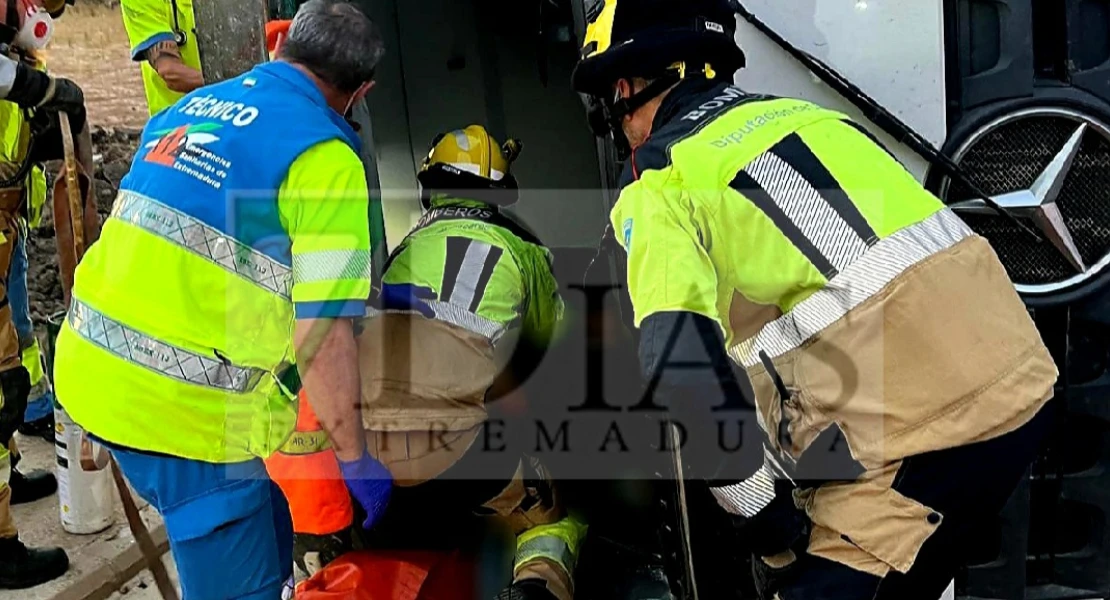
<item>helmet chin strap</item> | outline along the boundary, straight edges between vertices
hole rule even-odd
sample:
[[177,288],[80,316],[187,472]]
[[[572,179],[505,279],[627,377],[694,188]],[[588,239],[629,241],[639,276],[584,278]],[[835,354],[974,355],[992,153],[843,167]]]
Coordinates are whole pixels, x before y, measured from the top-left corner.
[[630,115],[683,79],[678,72],[669,72],[665,75],[657,79],[640,91],[624,99],[618,97],[609,102],[601,101],[595,109],[599,113],[590,117],[595,124],[595,129],[607,130],[614,140],[619,159],[624,160],[631,154],[632,148],[623,131],[623,121],[625,117]]

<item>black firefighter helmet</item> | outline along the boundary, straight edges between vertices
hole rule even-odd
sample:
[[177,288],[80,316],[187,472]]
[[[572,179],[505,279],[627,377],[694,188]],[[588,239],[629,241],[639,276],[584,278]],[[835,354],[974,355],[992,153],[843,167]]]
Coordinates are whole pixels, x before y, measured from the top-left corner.
[[[587,7],[587,29],[580,60],[573,73],[573,88],[586,97],[592,130],[601,138],[612,134],[617,142],[623,141],[620,124],[623,118],[689,74],[702,73],[730,78],[745,65],[745,57],[735,40],[736,12],[732,0],[590,0]],[[638,77],[656,82],[630,98],[620,100],[614,97],[613,84],[620,79]]]

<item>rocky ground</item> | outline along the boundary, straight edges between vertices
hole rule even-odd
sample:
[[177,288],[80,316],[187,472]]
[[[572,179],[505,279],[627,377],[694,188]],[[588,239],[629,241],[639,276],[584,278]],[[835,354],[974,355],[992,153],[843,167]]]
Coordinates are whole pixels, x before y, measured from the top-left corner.
[[[40,227],[33,231],[29,239],[29,271],[28,282],[32,317],[37,324],[44,324],[49,317],[64,310],[61,285],[58,273],[57,251],[51,206],[48,200]],[[103,220],[109,212],[120,181],[127,171],[139,137],[139,129],[94,127],[92,134],[94,146],[95,177],[94,188],[97,199],[98,210]],[[48,177],[52,179],[59,166],[51,163],[48,167]]]
[[[128,169],[142,127],[147,115],[139,65],[131,60],[128,41],[117,2],[109,0],[92,0],[70,7],[58,21],[52,42],[45,52],[45,60],[51,74],[72,79],[84,89],[92,132],[96,169],[94,186],[100,211],[103,217],[109,210],[120,180]],[[57,269],[56,244],[49,200],[42,224],[30,237],[28,250],[30,259],[28,284],[33,319],[42,326],[48,317],[63,310],[61,287]],[[58,164],[52,164],[47,169],[49,178],[58,172]]]

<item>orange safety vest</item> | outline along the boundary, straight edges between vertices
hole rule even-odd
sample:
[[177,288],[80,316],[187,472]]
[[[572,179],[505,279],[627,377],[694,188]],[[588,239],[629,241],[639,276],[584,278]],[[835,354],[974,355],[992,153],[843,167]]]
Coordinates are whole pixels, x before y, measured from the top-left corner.
[[278,451],[265,461],[267,470],[272,480],[281,488],[289,502],[295,534],[328,535],[344,530],[352,524],[354,516],[352,502],[329,439],[310,406],[303,389],[299,397],[298,416],[295,431]]

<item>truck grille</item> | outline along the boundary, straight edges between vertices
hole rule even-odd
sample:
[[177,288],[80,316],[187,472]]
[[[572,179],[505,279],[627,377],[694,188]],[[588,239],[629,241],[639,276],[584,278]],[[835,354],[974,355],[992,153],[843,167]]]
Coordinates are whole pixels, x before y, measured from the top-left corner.
[[[1081,122],[1086,121],[1089,126],[1056,202],[1084,263],[1090,268],[1110,255],[1110,143],[1106,129],[1083,116],[1065,109],[1045,108],[1015,114],[973,135],[955,158],[968,177],[988,195],[996,195],[1029,188],[1062,148]],[[989,240],[1017,286],[1064,286],[1081,275],[1049,241],[1038,242],[1002,217],[961,212],[961,216],[972,229]],[[949,186],[941,186],[942,199],[949,204],[974,198],[963,185],[954,182]]]

